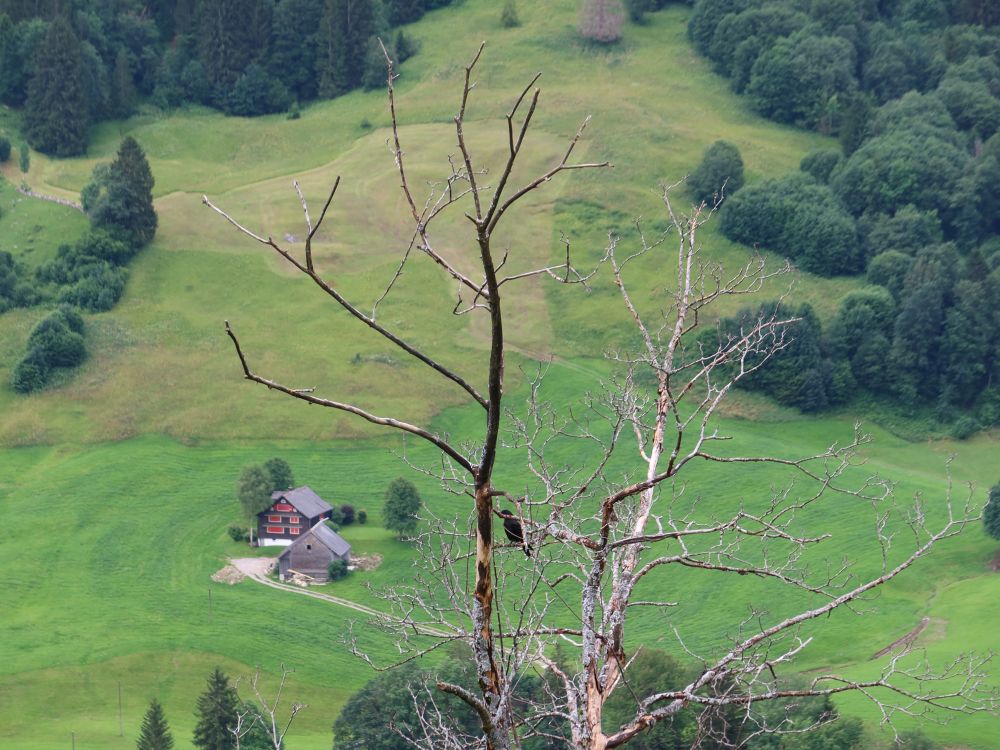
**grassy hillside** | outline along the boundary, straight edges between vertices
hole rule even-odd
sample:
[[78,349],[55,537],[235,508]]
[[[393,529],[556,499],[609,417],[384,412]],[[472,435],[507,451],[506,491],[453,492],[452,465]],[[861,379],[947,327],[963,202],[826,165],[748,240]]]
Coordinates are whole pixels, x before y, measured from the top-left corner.
[[[110,159],[123,132],[134,135],[150,155],[161,225],[155,241],[132,265],[126,297],[113,312],[87,317],[89,360],[69,382],[26,398],[0,387],[0,519],[10,543],[0,546],[4,638],[0,640],[0,746],[20,748],[64,748],[75,730],[79,748],[130,748],[149,696],[160,696],[181,748],[189,747],[193,701],[216,663],[236,674],[258,664],[273,673],[283,661],[297,669],[288,694],[311,705],[297,722],[290,748],[327,748],[330,724],[347,697],[372,674],[340,644],[349,613],[326,604],[246,583],[231,588],[209,580],[227,556],[243,552],[223,531],[235,518],[234,481],[244,464],[281,454],[324,498],[368,508],[373,523],[344,532],[357,550],[383,553],[383,567],[337,585],[336,592],[371,603],[365,585],[408,577],[408,550],[377,526],[382,490],[406,468],[389,451],[401,444],[352,419],[292,402],[242,381],[221,321],[231,319],[256,369],[273,377],[462,435],[475,433],[480,416],[417,365],[366,334],[313,288],[199,204],[203,192],[256,230],[301,248],[302,217],[291,179],[318,203],[337,174],[343,183],[318,247],[318,264],[353,298],[369,306],[394,270],[407,234],[406,216],[386,142],[388,121],[384,93],[357,93],[307,108],[299,121],[270,117],[247,121],[197,109],[100,126],[88,158],[55,162],[33,154],[29,181],[35,189],[68,196],[80,190],[96,161]],[[495,168],[505,151],[504,111],[538,69],[543,96],[518,180],[554,162],[585,115],[595,115],[580,149],[587,159],[610,159],[615,168],[561,178],[527,202],[497,241],[510,249],[512,271],[560,256],[565,231],[581,263],[600,257],[610,229],[626,232],[636,216],[654,229],[664,221],[656,187],[686,174],[710,142],[722,136],[740,147],[750,180],[784,173],[827,139],[771,124],[751,114],[685,42],[686,8],[673,7],[628,30],[622,43],[609,51],[582,45],[575,34],[575,1],[521,4],[522,27],[501,30],[496,2],[469,0],[408,28],[422,44],[421,54],[403,66],[398,88],[403,143],[414,184],[446,174],[463,65],[481,39],[489,39],[470,113],[469,138],[476,155]],[[840,665],[860,655],[864,659],[930,615],[925,641],[942,658],[972,644],[1000,648],[994,628],[1000,581],[985,568],[994,546],[974,528],[871,602],[877,618],[842,616],[826,624],[803,666]],[[607,344],[627,345],[624,313],[605,272],[590,294],[529,282],[507,306],[511,389],[517,395],[518,365],[555,355],[549,386],[559,402],[576,398],[608,370],[599,356]],[[430,264],[417,260],[379,314],[384,322],[480,383],[485,342],[476,319],[450,316],[455,291]],[[671,573],[657,580],[687,604],[664,621],[650,613],[632,623],[635,642],[671,646],[664,636],[677,624],[697,650],[732,631],[750,599],[775,610],[788,605],[764,585],[734,581]],[[879,431],[869,466],[901,481],[900,494],[941,498],[945,457],[954,450],[956,477],[988,487],[1000,478],[996,438],[985,434],[967,443],[907,443]],[[745,395],[731,407],[728,428],[760,452],[796,454],[821,448],[849,431],[850,419],[806,419]],[[4,185],[0,241],[31,265],[83,231],[83,216],[50,204],[23,200]],[[724,473],[700,467],[691,477],[706,501],[720,508],[761,497],[776,477],[765,472]],[[833,502],[828,523],[838,551],[869,567],[878,563],[870,546],[871,510]],[[792,295],[829,314],[854,281],[794,273]],[[0,321],[0,382],[5,383],[28,330],[42,310],[11,312]],[[438,248],[463,268],[473,268],[467,224],[458,212],[437,230]],[[933,736],[985,750],[992,740],[985,719],[960,720]],[[637,297],[648,302],[668,284],[671,271],[651,265],[636,269]],[[708,229],[703,236],[708,257],[732,265],[746,254]],[[425,498],[442,512],[460,511],[452,498],[416,476]],[[125,738],[118,738],[117,682],[125,691]],[[366,645],[388,659],[394,646],[372,636]],[[419,461],[430,455],[411,443],[407,450]],[[767,293],[785,292],[788,278]]]

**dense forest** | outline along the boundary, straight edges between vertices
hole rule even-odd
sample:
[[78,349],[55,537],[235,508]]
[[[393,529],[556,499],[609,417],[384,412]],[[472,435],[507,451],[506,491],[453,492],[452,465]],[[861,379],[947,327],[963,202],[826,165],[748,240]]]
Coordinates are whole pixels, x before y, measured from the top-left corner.
[[397,62],[416,52],[412,40],[392,28],[418,19],[428,10],[445,5],[451,0],[137,0],[117,2],[0,0],[0,102],[24,109],[24,134],[32,148],[60,157],[85,153],[89,125],[104,119],[128,117],[143,97],[162,108],[194,103],[218,108],[229,114],[249,116],[288,110],[307,100],[334,97],[359,87],[381,85],[385,76],[384,58],[376,38],[384,38]]
[[[825,332],[809,305],[799,309],[794,343],[748,383],[787,404],[812,411],[849,400],[857,393],[884,396],[910,410],[932,408],[936,419],[950,424],[957,437],[1000,422],[1000,390],[995,382],[1000,331],[1000,25],[1000,6],[987,0],[926,0],[809,2],[794,0],[697,0],[688,30],[691,41],[756,111],[773,120],[838,136],[841,148],[807,155],[797,173],[740,187],[743,172],[726,184],[720,230],[732,240],[784,254],[802,269],[823,276],[864,274],[869,286],[848,295]],[[723,332],[737,329],[741,319],[759,312],[749,310],[722,325]]]

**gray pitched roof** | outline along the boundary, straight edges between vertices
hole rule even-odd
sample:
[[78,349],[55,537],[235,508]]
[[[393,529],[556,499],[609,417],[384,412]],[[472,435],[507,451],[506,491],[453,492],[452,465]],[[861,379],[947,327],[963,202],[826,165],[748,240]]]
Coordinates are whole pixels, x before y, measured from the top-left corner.
[[279,559],[289,555],[293,547],[305,543],[307,539],[312,543],[320,543],[337,556],[342,557],[350,551],[351,547],[349,543],[327,526],[325,522],[321,522],[304,533],[290,545],[279,555]]
[[289,490],[279,490],[273,492],[271,498],[273,502],[283,499],[304,515],[311,518],[332,510],[332,506],[321,498],[307,485]]

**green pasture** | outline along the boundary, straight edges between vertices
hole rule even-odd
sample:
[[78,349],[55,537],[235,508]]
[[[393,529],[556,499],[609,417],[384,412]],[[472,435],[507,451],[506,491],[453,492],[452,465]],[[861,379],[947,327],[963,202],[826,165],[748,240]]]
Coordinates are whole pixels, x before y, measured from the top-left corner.
[[[465,514],[462,503],[404,465],[398,454],[433,468],[435,456],[412,439],[405,444],[353,418],[296,402],[244,381],[222,321],[230,320],[254,369],[274,379],[470,439],[481,430],[482,414],[422,366],[373,336],[270,250],[241,235],[201,203],[203,193],[251,229],[300,254],[306,227],[291,180],[298,179],[316,214],[338,174],[342,184],[315,246],[317,267],[367,313],[394,273],[412,231],[390,152],[386,95],[375,90],[309,106],[295,122],[276,116],[245,120],[191,107],[168,115],[151,111],[97,128],[87,158],[54,160],[33,153],[27,182],[38,191],[68,197],[78,194],[96,162],[111,159],[123,134],[135,135],[151,158],[160,226],[154,243],[132,262],[126,296],[112,312],[86,316],[88,361],[41,393],[17,397],[5,383],[42,308],[0,317],[0,510],[6,541],[0,548],[0,747],[68,748],[72,731],[80,748],[131,748],[149,697],[161,698],[180,749],[189,747],[194,702],[209,671],[217,664],[236,676],[259,665],[272,677],[283,663],[295,669],[287,697],[308,703],[288,739],[291,750],[329,748],[331,723],[348,696],[373,674],[341,641],[354,614],[326,603],[248,583],[231,587],[209,580],[228,557],[247,553],[224,532],[238,518],[233,486],[243,465],[279,454],[326,499],[368,509],[370,522],[343,530],[356,551],[383,554],[382,567],[325,587],[332,593],[378,607],[367,586],[412,580],[411,549],[380,527],[381,494],[389,480],[404,473],[416,482],[429,506],[442,515]],[[538,70],[542,95],[514,186],[556,163],[584,117],[594,115],[575,154],[583,161],[613,161],[614,168],[564,174],[525,200],[493,238],[511,274],[560,260],[568,237],[576,264],[596,265],[613,233],[623,252],[638,246],[635,219],[650,240],[667,227],[659,187],[684,177],[715,138],[731,139],[741,149],[750,181],[785,173],[830,139],[771,124],[753,114],[689,47],[684,33],[688,8],[671,6],[641,26],[628,25],[623,42],[608,51],[582,44],[575,35],[576,1],[519,4],[522,27],[501,29],[497,2],[466,0],[406,29],[423,45],[419,55],[403,65],[397,88],[403,150],[417,199],[447,173],[464,64],[486,38],[465,127],[475,158],[495,176],[506,152],[505,112]],[[869,618],[843,613],[822,624],[798,665],[867,674],[874,666],[864,660],[929,616],[933,624],[920,638],[939,662],[966,648],[1000,648],[995,627],[999,582],[987,565],[996,547],[977,527],[940,548],[868,603]],[[611,372],[602,352],[636,346],[620,296],[603,266],[586,291],[536,279],[509,286],[505,306],[509,405],[520,408],[525,374],[547,362],[546,399],[571,405]],[[773,617],[805,601],[756,580],[665,569],[647,583],[681,606],[631,619],[631,641],[679,652],[674,626],[692,651],[715,649],[734,633],[752,603]],[[478,314],[453,316],[457,289],[428,259],[413,254],[393,292],[378,308],[379,320],[480,385],[485,381],[486,323]],[[957,498],[974,481],[977,502],[1000,476],[996,435],[980,435],[967,442],[907,442],[877,428],[866,468],[898,480],[901,501],[923,492],[932,516],[941,516],[947,458],[952,453]],[[724,426],[745,453],[802,455],[847,438],[854,417],[878,423],[879,413],[808,419],[753,394],[736,394],[724,408]],[[12,161],[0,183],[0,246],[33,267],[86,230],[85,217],[70,209],[21,197],[11,186],[22,178]],[[809,562],[851,558],[864,572],[878,569],[871,506],[835,495],[811,518],[810,529],[834,536]],[[770,470],[691,465],[683,503],[698,498],[710,515],[762,501],[790,477]],[[821,279],[796,271],[769,284],[761,296],[810,301],[825,318],[857,279]],[[637,261],[626,277],[642,310],[655,316],[674,277],[669,239],[662,254]],[[432,229],[435,248],[464,271],[474,272],[476,249],[460,204]],[[972,717],[927,732],[957,747],[991,748],[995,718]],[[733,268],[747,260],[747,249],[725,241],[709,223],[701,233],[705,259]],[[524,481],[521,455],[504,455],[497,477],[515,491]],[[364,630],[361,643],[383,662],[397,653],[391,641]],[[864,703],[849,698],[843,708],[876,720]],[[588,453],[565,448],[557,458],[578,465]],[[124,737],[119,737],[117,683],[124,694]],[[728,300],[712,314],[728,314],[748,300]],[[516,574],[499,593],[517,601]],[[514,571],[524,556],[504,553],[502,563]],[[573,621],[573,600],[568,598],[557,618]],[[624,457],[612,469],[635,469]]]
[[[334,502],[350,502],[369,511],[369,524],[342,530],[357,552],[382,554],[382,567],[324,587],[328,592],[380,607],[367,588],[413,580],[409,548],[380,527],[381,494],[392,477],[405,473],[417,483],[428,506],[440,515],[465,517],[464,504],[400,462],[401,441],[181,441],[150,436],[110,443],[9,448],[0,455],[5,470],[0,485],[0,521],[16,544],[0,546],[0,563],[8,578],[0,596],[5,635],[0,646],[0,741],[5,747],[58,748],[76,731],[79,747],[130,747],[149,696],[157,695],[164,703],[181,748],[188,747],[193,701],[207,672],[218,663],[233,674],[246,674],[257,664],[272,675],[282,663],[296,670],[287,695],[310,705],[295,726],[289,747],[318,748],[329,745],[329,725],[350,693],[372,675],[368,667],[348,653],[342,640],[355,614],[332,605],[246,582],[232,587],[209,580],[229,556],[247,555],[246,547],[229,541],[224,527],[239,518],[233,483],[243,465],[279,454],[290,462],[297,477]],[[944,546],[865,605],[865,619],[846,613],[823,623],[799,668],[871,669],[863,660],[928,616],[936,623],[923,638],[940,660],[972,645],[985,649],[999,645],[989,622],[993,584],[984,571],[995,546],[976,528]],[[681,603],[677,608],[636,618],[630,626],[631,642],[678,651],[674,627],[692,651],[718,649],[753,604],[775,617],[803,599],[775,598],[776,589],[758,581],[672,570],[648,583]],[[944,464],[954,444],[913,445],[879,432],[868,469],[903,479],[897,491],[901,500],[922,491],[936,516],[945,490]],[[873,510],[865,503],[833,495],[809,525],[833,536],[824,555],[849,557],[865,572],[878,567],[878,551],[872,542]],[[721,424],[744,448],[802,453],[820,450],[829,438],[849,435],[850,424],[836,420],[787,423],[732,421]],[[697,466],[688,474],[688,496],[699,497],[707,514],[722,513],[743,501],[751,507],[766,498],[766,486],[789,477]],[[957,483],[990,481],[993,442],[980,437],[962,446],[952,468]],[[939,736],[987,749],[983,719],[960,720]],[[391,641],[366,629],[362,617],[358,629],[360,644],[383,663],[397,653]],[[500,475],[514,487],[518,480],[517,455],[503,455]],[[406,455],[417,464],[431,465],[434,457],[425,447],[410,445]],[[118,738],[117,682],[123,683],[125,737]],[[515,573],[523,558],[511,550],[500,552],[500,564]],[[570,623],[578,605],[566,591],[565,609],[555,619]],[[515,574],[499,589],[517,602]],[[461,423],[456,413],[442,427]]]

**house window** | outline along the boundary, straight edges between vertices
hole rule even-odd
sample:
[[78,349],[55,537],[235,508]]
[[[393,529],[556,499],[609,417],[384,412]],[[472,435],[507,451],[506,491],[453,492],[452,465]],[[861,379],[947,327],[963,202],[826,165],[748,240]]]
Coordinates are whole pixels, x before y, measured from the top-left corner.
[[294,512],[295,508],[291,505],[284,503],[279,503],[274,506],[274,511],[287,512]]
[[299,535],[301,531],[301,529],[296,527],[290,527],[288,531],[292,535]]
[[307,543],[306,546],[307,550],[311,550],[312,549],[312,545]]
[[293,524],[299,524],[300,522],[300,517],[298,516],[289,516],[288,521],[288,523]]
[[267,526],[267,533],[272,534],[280,534],[284,533],[284,526]]
[[281,519],[281,516],[277,515],[268,515],[267,520],[271,523],[280,523]]

